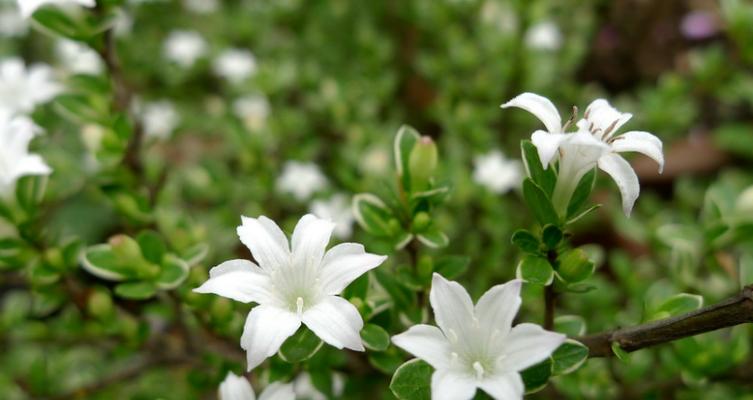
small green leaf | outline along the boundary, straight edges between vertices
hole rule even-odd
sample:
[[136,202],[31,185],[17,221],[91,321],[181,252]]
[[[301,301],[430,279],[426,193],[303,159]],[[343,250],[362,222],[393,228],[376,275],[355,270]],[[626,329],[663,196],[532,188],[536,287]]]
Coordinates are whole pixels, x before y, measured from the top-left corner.
[[102,108],[100,105],[93,103],[89,97],[83,95],[73,94],[65,94],[57,97],[55,103],[59,112],[65,117],[76,123],[94,123],[105,124],[107,121],[107,110]]
[[209,251],[209,245],[206,243],[199,243],[195,245],[190,247],[183,252],[182,253],[181,258],[186,261],[189,267],[192,267],[203,261],[206,257]]
[[575,315],[562,315],[555,318],[555,331],[566,334],[567,336],[572,337],[583,336],[586,332],[586,323],[583,317]]
[[49,176],[43,175],[38,176],[24,176],[17,181],[16,190],[16,199],[21,207],[28,212],[32,212],[42,201],[44,197]]
[[569,283],[573,283],[580,282],[588,278],[593,274],[595,266],[593,262],[588,257],[585,251],[579,248],[566,251],[558,257],[559,266],[558,271],[559,276],[565,281]]
[[559,375],[568,374],[576,370],[587,360],[589,352],[588,348],[579,342],[568,338],[558,349],[554,351],[551,357],[552,361],[552,375]]
[[354,196],[353,201],[353,213],[356,220],[363,229],[372,234],[379,237],[388,237],[393,235],[393,230],[389,223],[390,219],[393,218],[392,212],[383,201],[373,194],[367,193],[362,193]]
[[537,220],[542,225],[550,224],[559,225],[559,218],[549,198],[541,188],[529,178],[526,178],[523,183],[523,194],[527,204]]
[[583,176],[574,191],[567,209],[567,219],[569,220],[579,214],[580,214],[589,199],[596,181],[596,169],[594,168]]
[[368,356],[369,363],[375,368],[385,374],[389,375],[394,373],[402,363],[403,359],[397,352],[387,351],[382,352],[371,352]]
[[160,289],[169,290],[177,287],[188,277],[189,268],[185,261],[171,254],[167,254],[163,259],[160,274],[156,281]]
[[562,239],[563,237],[563,233],[561,229],[554,225],[546,225],[542,232],[542,242],[546,245],[548,249],[555,249]]
[[539,158],[538,151],[534,144],[529,140],[525,140],[521,142],[521,147],[522,157],[527,174],[535,183],[541,187],[547,196],[551,196],[556,183],[556,176],[553,168],[544,169],[544,168]]
[[88,39],[90,35],[86,28],[81,22],[74,19],[65,12],[58,8],[54,7],[41,7],[35,11],[32,17],[35,24],[44,31],[50,34],[64,37],[75,40],[83,41]]
[[166,252],[166,246],[161,236],[154,231],[148,230],[142,232],[137,236],[136,241],[138,242],[142,255],[148,261],[157,264],[162,263],[163,256]]
[[544,388],[552,374],[552,362],[550,358],[548,358],[540,363],[521,371],[521,376],[525,386],[525,393],[529,394],[537,392]]
[[396,308],[400,310],[403,309],[407,309],[411,304],[413,300],[413,294],[406,288],[398,283],[392,273],[386,273],[383,269],[378,268],[372,271],[376,279],[379,284],[389,295]]
[[431,227],[423,232],[417,235],[417,239],[422,243],[427,246],[431,248],[441,248],[447,246],[449,243],[449,238],[441,231],[435,227]]
[[540,285],[547,285],[551,284],[554,278],[554,272],[552,267],[546,259],[542,257],[534,255],[526,255],[518,265],[516,274],[517,278],[522,279],[530,283]]
[[135,271],[122,264],[112,251],[110,244],[99,244],[88,248],[81,255],[81,266],[90,273],[100,278],[113,281],[122,281],[127,279],[136,277]]
[[600,204],[596,204],[586,209],[582,212],[568,219],[567,220],[566,224],[568,225],[573,223],[579,220],[595,210],[601,207],[601,205]]
[[131,282],[118,284],[115,288],[115,294],[123,298],[135,300],[144,300],[150,298],[156,294],[157,288],[153,282]]
[[279,353],[280,357],[287,362],[292,363],[296,363],[304,361],[313,356],[321,347],[323,343],[316,334],[306,327],[302,326],[296,333],[285,341],[280,348]]
[[686,313],[700,308],[703,304],[703,297],[699,295],[695,295],[686,293],[681,293],[673,296],[664,301],[651,315],[651,317],[647,320],[651,321],[670,317]]
[[470,257],[464,256],[447,256],[439,258],[435,263],[434,271],[448,279],[454,279],[460,276],[467,270],[470,263]]
[[540,251],[540,243],[538,238],[528,231],[523,229],[521,229],[514,232],[511,239],[512,243],[525,252],[534,254],[538,254]]
[[384,330],[381,326],[369,323],[366,323],[360,334],[364,344],[368,349],[376,351],[384,351],[389,347],[390,341],[390,337],[388,332]]
[[612,342],[611,347],[612,352],[613,352],[618,359],[624,362],[628,361],[629,355],[630,354],[621,348],[618,342]]
[[415,129],[406,125],[402,125],[395,136],[393,147],[397,173],[401,180],[402,186],[406,191],[410,191],[411,185],[410,181],[409,160],[412,149],[419,139],[420,135]]
[[431,377],[433,373],[433,368],[427,363],[418,359],[412,359],[400,366],[395,372],[390,383],[390,389],[395,396],[401,400],[429,400],[431,397]]

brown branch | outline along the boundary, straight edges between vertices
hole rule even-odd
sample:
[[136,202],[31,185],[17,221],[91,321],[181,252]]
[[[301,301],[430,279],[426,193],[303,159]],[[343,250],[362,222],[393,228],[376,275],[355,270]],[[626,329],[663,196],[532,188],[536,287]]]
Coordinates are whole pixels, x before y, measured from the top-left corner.
[[581,342],[589,348],[589,357],[608,357],[612,355],[612,344],[618,344],[623,351],[629,352],[695,335],[741,324],[753,322],[753,284],[746,287],[737,295],[724,301],[684,314],[632,327],[623,328],[577,338]]

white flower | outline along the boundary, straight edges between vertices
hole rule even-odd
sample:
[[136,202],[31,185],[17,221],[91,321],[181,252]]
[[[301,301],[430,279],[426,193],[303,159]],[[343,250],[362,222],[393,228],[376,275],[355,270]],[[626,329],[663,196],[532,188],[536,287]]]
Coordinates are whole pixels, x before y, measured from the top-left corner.
[[206,53],[208,45],[202,36],[196,32],[190,31],[173,31],[166,40],[164,46],[165,57],[168,59],[185,68],[191,67],[196,61]]
[[87,7],[95,7],[95,0],[17,0],[18,5],[22,16],[26,18],[30,17],[37,9],[47,4],[63,5],[64,4],[76,4]]
[[227,49],[221,53],[215,61],[213,67],[216,74],[221,77],[233,83],[239,83],[245,80],[255,73],[257,69],[257,64],[254,55],[249,51],[241,49]]
[[142,116],[142,122],[144,131],[147,137],[153,137],[159,139],[167,139],[177,126],[180,120],[180,116],[171,102],[164,100],[146,104],[143,109]]
[[350,236],[352,232],[352,226],[355,220],[349,199],[344,194],[336,194],[327,200],[316,200],[312,202],[310,210],[317,217],[331,220],[336,224],[334,232],[338,238],[346,238]]
[[13,114],[18,113],[27,113],[33,111],[36,105],[49,101],[63,89],[53,78],[53,71],[48,65],[37,64],[27,68],[22,60],[18,58],[10,58],[0,61],[0,109],[4,109]]
[[558,27],[554,22],[546,21],[531,26],[526,33],[525,40],[527,46],[535,49],[548,50],[555,50],[559,49],[562,43],[562,36]]
[[495,28],[502,32],[511,32],[515,30],[518,23],[516,15],[509,5],[492,0],[486,0],[480,8],[480,18],[482,22]]
[[499,150],[495,150],[483,155],[477,156],[474,160],[475,170],[474,168],[473,178],[475,182],[485,187],[494,193],[501,194],[520,186],[523,177],[522,168],[522,163],[518,160],[508,160]]
[[66,69],[73,73],[86,74],[98,74],[102,72],[103,68],[103,63],[99,55],[92,49],[78,42],[66,39],[62,39],[57,42],[56,49],[59,58]]
[[458,283],[447,280],[435,273],[432,280],[430,300],[438,327],[422,324],[414,326],[405,332],[391,338],[394,344],[428,363],[435,368],[431,383],[432,399],[462,400],[473,398],[478,387],[496,399],[522,399],[524,391],[524,385],[519,372],[544,360],[565,341],[565,335],[547,331],[535,324],[521,323],[512,328],[512,323],[521,303],[520,293],[521,281],[515,280],[490,288],[474,306],[467,291]]
[[387,257],[366,253],[362,245],[354,243],[342,243],[324,252],[334,227],[332,222],[307,214],[300,219],[294,230],[290,244],[281,229],[271,220],[263,216],[256,218],[242,217],[242,224],[237,230],[240,240],[248,247],[259,264],[239,259],[227,261],[210,270],[210,279],[194,291],[200,293],[213,293],[239,301],[259,303],[249,313],[241,339],[241,347],[247,351],[248,371],[277,352],[284,341],[298,330],[302,323],[325,342],[339,349],[345,348],[360,351],[364,350],[359,334],[364,322],[354,305],[337,295],[356,278],[381,264]]
[[559,164],[557,181],[552,198],[553,203],[560,214],[564,214],[574,191],[581,178],[589,171],[597,166],[613,178],[621,191],[623,211],[629,216],[640,189],[637,176],[628,162],[617,153],[629,151],[639,152],[655,160],[659,165],[659,173],[663,170],[664,161],[661,140],[651,133],[640,131],[631,131],[617,135],[617,130],[631,118],[631,114],[618,112],[605,99],[597,99],[588,106],[583,118],[577,124],[578,131],[571,133],[564,133],[560,116],[555,106],[547,98],[531,93],[524,93],[505,103],[501,107],[518,107],[529,111],[545,124],[548,132],[539,130],[533,133],[531,140],[537,148],[540,159],[545,168],[559,158]]
[[16,37],[24,35],[27,31],[27,26],[26,22],[15,9],[4,9],[0,11],[0,36],[11,37]]
[[31,141],[37,133],[39,129],[30,119],[24,116],[18,116],[12,117],[9,112],[0,110],[0,197],[8,196],[15,187],[15,183],[20,177],[30,175],[49,175],[52,171],[40,155],[28,153],[28,147]]
[[266,121],[270,113],[270,106],[266,97],[262,95],[248,95],[235,100],[233,104],[233,110],[236,116],[242,120],[247,129],[252,131],[256,131],[262,128],[266,125]]
[[285,193],[291,193],[298,201],[302,201],[311,197],[311,195],[323,188],[327,185],[327,178],[323,175],[318,166],[312,163],[304,163],[296,161],[289,161],[283,166],[283,171],[277,182],[278,189]]
[[[294,392],[297,399],[316,400],[327,400],[327,396],[321,392],[314,386],[309,373],[303,372],[298,375],[293,383]],[[343,393],[345,382],[343,374],[334,372],[336,373],[332,373],[332,393],[334,398],[339,398]]]
[[216,0],[184,0],[183,3],[188,10],[197,14],[210,14],[218,10],[219,6],[219,2]]
[[[229,371],[227,375],[220,385],[218,391],[218,396],[219,400],[255,400],[256,398],[254,391],[248,380]],[[295,395],[292,384],[285,384],[278,382],[274,382],[266,387],[259,396],[259,400],[295,400]]]

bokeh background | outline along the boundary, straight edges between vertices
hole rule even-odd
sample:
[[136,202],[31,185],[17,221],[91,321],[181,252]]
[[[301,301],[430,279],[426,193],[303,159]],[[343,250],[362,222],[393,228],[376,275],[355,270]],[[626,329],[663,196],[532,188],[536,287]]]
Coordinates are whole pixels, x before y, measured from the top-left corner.
[[[343,229],[341,239],[362,242],[373,252],[391,253],[389,246],[369,236],[352,221],[347,208],[354,193],[378,192],[395,180],[391,144],[398,127],[406,123],[438,142],[441,178],[452,187],[447,204],[437,212],[438,223],[451,241],[436,253],[470,256],[470,266],[457,277],[476,297],[494,284],[513,278],[519,252],[509,243],[512,232],[533,222],[514,185],[495,186],[479,177],[481,167],[495,174],[510,173],[509,160],[520,159],[519,143],[541,125],[526,112],[500,109],[499,105],[525,90],[550,97],[563,115],[602,96],[633,117],[626,129],[650,131],[663,140],[667,167],[661,176],[652,160],[632,157],[643,190],[630,219],[622,215],[618,189],[607,176],[600,176],[593,199],[604,206],[575,225],[572,242],[586,245],[599,266],[588,293],[563,297],[558,313],[582,316],[589,333],[646,321],[659,300],[678,292],[700,293],[708,304],[730,296],[753,274],[753,251],[747,237],[718,239],[709,233],[715,226],[753,219],[753,156],[753,3],[743,0],[698,1],[664,0],[516,0],[308,1],[158,0],[126,2],[113,22],[114,46],[133,101],[128,106],[146,130],[143,170],[159,191],[155,201],[155,222],[174,249],[186,249],[199,242],[208,245],[209,253],[180,289],[191,320],[205,321],[214,335],[232,342],[239,336],[248,306],[188,293],[218,261],[250,255],[234,234],[240,215],[266,215],[290,230],[303,212],[331,213],[352,229]],[[15,258],[0,258],[0,398],[210,399],[227,370],[242,371],[243,360],[205,354],[201,366],[181,364],[151,367],[110,383],[104,374],[126,363],[152,335],[171,336],[171,310],[161,298],[133,302],[112,297],[111,286],[79,269],[67,275],[131,312],[119,322],[91,316],[91,297],[72,299],[68,293],[33,277]],[[535,398],[714,399],[751,398],[751,327],[741,326],[633,354],[628,362],[592,359],[576,373],[558,378]],[[112,132],[72,111],[70,102],[53,101],[36,109],[34,119],[47,132],[33,143],[55,171],[48,184],[44,228],[55,241],[73,237],[88,245],[104,242],[111,235],[139,226],[138,207],[119,197],[108,168],[123,152]],[[106,76],[104,63],[95,52],[27,26],[36,22],[20,20],[13,0],[0,0],[0,61],[20,57],[28,64],[47,63],[66,86],[81,89],[86,76]],[[406,356],[396,352],[366,359],[346,378],[343,398],[389,398],[389,375]],[[543,314],[540,289],[526,287],[522,320],[537,322]],[[325,350],[310,373],[351,368],[344,357]],[[3,222],[0,237],[13,238],[17,228]],[[497,151],[497,163],[483,164],[483,157]],[[391,262],[399,265],[408,256],[397,252]]]

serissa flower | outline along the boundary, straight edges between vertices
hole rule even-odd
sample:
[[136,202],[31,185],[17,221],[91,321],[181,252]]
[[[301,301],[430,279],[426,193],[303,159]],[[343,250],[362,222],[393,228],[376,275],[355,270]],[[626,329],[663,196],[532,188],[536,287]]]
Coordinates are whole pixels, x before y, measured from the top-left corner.
[[18,116],[12,117],[7,111],[0,109],[0,197],[8,196],[13,191],[16,182],[20,177],[30,175],[48,175],[53,171],[39,155],[29,153],[27,148],[40,129],[26,116]]
[[[229,372],[226,377],[220,385],[218,391],[218,396],[219,400],[256,400],[256,396],[251,385],[247,379]],[[295,395],[292,384],[286,384],[278,382],[274,382],[269,385],[260,393],[259,400],[295,400]]]
[[467,291],[457,282],[449,281],[435,273],[432,280],[430,301],[438,327],[423,324],[417,325],[391,339],[394,344],[428,363],[435,368],[431,382],[432,400],[460,400],[473,398],[478,387],[496,399],[521,399],[525,389],[519,372],[544,360],[563,343],[566,337],[561,334],[547,331],[535,324],[523,323],[513,327],[512,323],[521,303],[520,292],[522,281],[516,280],[492,287],[474,305]]
[[241,339],[241,347],[247,351],[248,371],[277,352],[284,341],[291,336],[304,324],[325,342],[339,349],[346,348],[358,351],[364,350],[359,334],[364,322],[354,305],[337,295],[356,278],[383,263],[386,257],[367,253],[362,245],[355,243],[341,243],[324,252],[336,224],[307,213],[300,219],[294,230],[290,244],[281,229],[271,220],[263,216],[256,218],[242,217],[242,224],[237,230],[240,240],[248,247],[259,264],[240,259],[227,261],[211,269],[209,280],[193,291],[200,293],[212,293],[238,301],[259,303],[248,315]]
[[577,132],[565,133],[566,127],[562,126],[560,115],[552,102],[543,96],[531,93],[524,93],[503,104],[501,108],[516,107],[521,108],[531,113],[544,123],[547,131],[537,130],[531,135],[531,141],[536,147],[541,161],[545,168],[559,159],[558,179],[551,199],[560,214],[565,213],[571,197],[581,178],[589,171],[597,166],[612,177],[618,186],[621,193],[623,211],[629,216],[640,191],[638,178],[631,166],[619,153],[633,151],[641,153],[655,160],[659,165],[659,172],[663,171],[664,161],[661,140],[651,133],[642,131],[633,131],[617,134],[618,129],[632,118],[632,114],[619,112],[603,99],[597,99],[590,104],[584,114],[584,118],[576,122]]
[[28,18],[39,8],[47,4],[76,4],[87,7],[95,7],[95,0],[17,0],[17,3],[20,10],[21,14],[24,18]]

